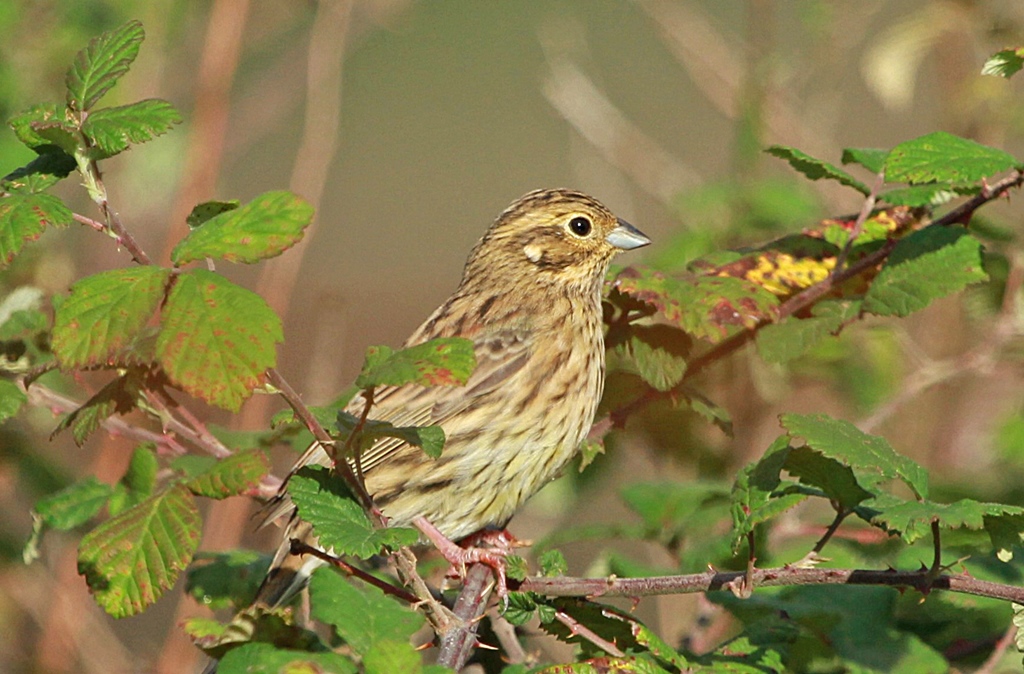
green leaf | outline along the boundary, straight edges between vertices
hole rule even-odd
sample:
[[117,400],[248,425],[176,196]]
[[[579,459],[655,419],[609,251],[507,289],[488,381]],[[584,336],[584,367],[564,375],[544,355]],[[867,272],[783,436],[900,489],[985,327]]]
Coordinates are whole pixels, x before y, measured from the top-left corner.
[[779,302],[777,297],[762,287],[745,279],[725,276],[691,276],[681,279],[672,278],[648,269],[628,268],[617,276],[614,283],[615,291],[650,305],[662,314],[667,321],[697,338],[704,338],[715,344],[735,332],[737,328],[750,329],[775,315]]
[[51,187],[64,178],[77,168],[77,164],[74,158],[56,146],[50,145],[45,145],[33,148],[40,154],[26,165],[17,169],[0,179],[0,186],[10,191],[18,191],[34,194],[39,193]]
[[1016,49],[1007,49],[994,53],[985,63],[981,72],[982,75],[993,75],[1008,78],[1014,75],[1024,67],[1024,48],[1018,48]]
[[137,505],[151,496],[156,485],[156,477],[159,466],[152,445],[141,445],[134,450],[129,466],[111,495],[109,509],[111,516],[115,516],[128,509]]
[[507,602],[501,615],[513,625],[520,626],[531,620],[537,608],[536,594],[527,592],[509,592]]
[[113,617],[124,617],[138,613],[153,603],[169,588],[189,562],[198,545],[201,532],[201,519],[192,497],[183,485],[175,485],[98,526],[80,541],[77,569],[85,578],[98,604]]
[[598,456],[605,453],[605,448],[603,439],[594,440],[586,439],[581,444],[578,451],[580,457],[579,472],[583,472]]
[[227,210],[209,219],[200,227],[191,231],[173,250],[171,257],[176,266],[207,258],[219,258],[233,262],[252,263],[279,255],[300,240],[306,227],[312,222],[313,207],[298,196],[286,191],[275,191],[262,194],[243,207]]
[[83,524],[95,516],[106,504],[112,492],[112,487],[94,477],[90,476],[67,487],[60,491],[37,500],[33,509],[45,526],[62,531],[70,530]]
[[867,312],[883,316],[904,316],[924,308],[933,300],[960,291],[968,285],[986,280],[988,276],[983,269],[980,243],[961,226],[938,227],[932,226],[913,233],[898,243],[865,295],[863,309]]
[[777,145],[773,145],[766,148],[765,152],[788,162],[794,169],[815,181],[823,179],[835,180],[844,185],[852,187],[865,195],[870,194],[870,189],[863,183],[841,169],[827,162],[814,158],[795,148]]
[[[998,526],[1014,521],[1016,532],[1015,540],[1008,541],[1013,545],[1019,545],[1024,527],[1024,508],[999,504],[978,502],[970,499],[962,499],[954,503],[945,504],[928,501],[905,500],[884,493],[866,502],[857,514],[890,533],[899,535],[904,542],[911,544],[924,537],[931,535],[932,522],[936,522],[940,528],[948,530],[962,528],[977,530],[992,528],[998,536],[1007,533]],[[1006,538],[1001,538],[996,550],[1008,552],[1008,548],[1005,544]]]
[[681,483],[677,482],[644,482],[632,484],[622,489],[620,493],[622,499],[629,508],[643,519],[645,525],[652,530],[671,532],[677,530],[693,517],[699,517],[709,503],[729,498],[729,490],[726,485],[704,482]]
[[550,549],[545,551],[539,556],[537,561],[543,575],[549,577],[564,575],[568,569],[567,563],[561,551],[554,549]]
[[526,579],[529,575],[529,568],[526,560],[522,556],[511,554],[506,557],[506,577],[513,580],[517,580],[521,581]]
[[58,148],[65,153],[73,157],[77,157],[82,145],[83,140],[78,133],[76,127],[70,123],[59,121],[52,121],[43,123],[37,122],[32,124],[33,131],[47,143]]
[[1014,167],[1018,164],[1015,157],[1005,152],[941,131],[925,135],[898,145],[890,152],[885,165],[886,179],[890,181],[900,181],[913,184],[940,181],[956,183],[972,183]]
[[59,198],[52,195],[14,192],[0,198],[0,268],[9,264],[21,249],[26,242],[37,239],[42,233],[47,225],[56,226],[65,226],[73,221],[72,213]]
[[134,371],[129,370],[128,373],[108,383],[82,405],[65,416],[51,434],[51,438],[71,427],[75,445],[82,446],[90,435],[101,427],[102,423],[113,414],[125,414],[136,408],[143,386]]
[[358,670],[354,663],[341,655],[330,652],[312,652],[300,650],[281,649],[267,643],[247,643],[226,653],[219,663],[217,670],[219,674],[355,674]]
[[949,183],[914,185],[909,187],[890,190],[879,195],[880,200],[895,206],[923,207],[928,206],[936,207],[947,203],[958,196],[963,190],[954,190]]
[[321,568],[314,573],[310,581],[310,594],[313,618],[334,626],[338,634],[358,653],[366,655],[375,645],[390,641],[407,642],[424,624],[423,616],[386,595],[379,588],[368,585],[357,587],[330,568]]
[[40,556],[39,545],[42,535],[48,527],[63,531],[72,529],[83,524],[99,513],[107,502],[112,490],[110,486],[91,476],[73,484],[60,491],[37,500],[32,512],[33,526],[31,534],[23,549],[23,562],[29,564]]
[[255,598],[257,590],[265,576],[271,561],[270,557],[251,550],[234,550],[226,552],[209,552],[197,554],[187,573],[185,589],[197,602],[214,610],[229,608],[237,610],[250,604]]
[[118,79],[125,74],[136,57],[144,37],[142,25],[139,21],[133,20],[90,41],[89,45],[78,53],[73,64],[68,70],[65,80],[67,91],[66,101],[69,108],[80,112],[90,110],[99,99],[114,86]]
[[288,492],[302,519],[312,524],[322,546],[333,549],[335,554],[342,555],[350,554],[365,559],[380,553],[383,546],[394,547],[413,544],[420,538],[415,530],[404,528],[375,529],[366,514],[357,502],[349,496],[342,479],[334,475],[327,468],[310,466],[301,469],[288,480]]
[[28,147],[39,152],[41,148],[51,145],[50,141],[38,135],[34,127],[41,125],[45,126],[55,122],[61,123],[66,121],[64,117],[64,109],[55,104],[47,103],[36,105],[17,115],[8,120],[8,124],[12,129],[19,140]]
[[15,382],[4,379],[0,379],[0,423],[15,416],[27,400],[27,396],[18,386]]
[[626,341],[617,349],[634,363],[641,378],[658,391],[668,391],[681,382],[686,371],[686,358],[690,352],[691,340],[687,334],[675,327],[662,324],[653,325],[631,325]]
[[756,333],[756,343],[758,352],[765,361],[772,363],[784,363],[798,358],[826,338],[836,334],[848,322],[856,318],[860,314],[861,302],[857,300],[821,300],[812,309],[812,316],[808,317],[791,316],[779,323],[767,325]]
[[[406,642],[382,640],[375,643],[365,655],[363,662],[364,671],[368,674],[391,674],[399,672],[406,674],[420,674],[423,670],[422,659],[412,645]],[[442,671],[450,671],[446,669]]]
[[791,438],[802,438],[807,448],[852,469],[860,486],[870,490],[883,480],[897,479],[903,481],[918,498],[926,498],[928,491],[928,474],[922,467],[911,459],[899,454],[881,437],[865,434],[849,422],[833,419],[824,415],[808,415],[784,414],[781,418],[782,426],[788,431]]
[[223,201],[213,200],[197,204],[186,218],[186,223],[191,230],[199,227],[209,220],[218,215],[237,209],[241,203],[237,200],[227,200]]
[[100,152],[94,154],[93,159],[103,159],[117,154],[127,149],[131,143],[142,143],[165,133],[182,121],[181,115],[169,102],[158,99],[147,99],[127,105],[101,109],[90,113],[82,126],[82,132]]
[[[391,437],[399,439],[411,445],[422,448],[427,455],[436,459],[441,455],[444,446],[445,436],[443,429],[438,426],[423,426],[397,427],[389,422],[367,419],[362,428],[360,434],[361,438],[360,443],[361,449],[366,449],[373,445],[378,439],[385,437]],[[343,444],[358,422],[358,418],[348,412],[340,411],[337,416],[337,427],[341,432],[339,437]]]
[[186,487],[195,495],[218,499],[241,494],[256,488],[262,477],[270,471],[269,461],[266,453],[258,449],[237,452],[220,460],[210,469],[194,477],[186,483]]
[[889,154],[889,150],[870,148],[847,148],[843,150],[841,160],[843,164],[858,164],[875,174],[879,173],[883,169],[885,161]]
[[755,527],[774,518],[808,498],[808,494],[788,492],[780,476],[790,452],[788,436],[781,436],[772,443],[761,459],[744,467],[738,474],[732,490],[733,549],[734,553],[738,550],[748,534],[754,531]]
[[161,328],[156,345],[157,357],[171,381],[189,393],[228,410],[237,411],[243,403],[262,382],[266,371],[277,363],[275,344],[283,340],[281,321],[260,297],[212,272],[197,269],[178,276],[163,309]]
[[163,298],[170,272],[166,269],[153,266],[141,266],[111,270],[90,276],[75,283],[71,288],[71,293],[55,311],[52,348],[63,368],[70,369],[110,364],[130,344],[135,340],[155,312]]
[[386,346],[372,346],[367,349],[362,371],[356,380],[357,387],[364,389],[376,386],[399,386],[410,383],[426,386],[464,385],[476,366],[473,342],[465,338],[449,337],[435,339],[396,352]]
[[840,506],[845,510],[850,510],[874,495],[868,491],[858,482],[857,476],[851,467],[806,447],[793,447],[788,455],[785,467],[788,472],[803,483],[820,489],[826,498]]

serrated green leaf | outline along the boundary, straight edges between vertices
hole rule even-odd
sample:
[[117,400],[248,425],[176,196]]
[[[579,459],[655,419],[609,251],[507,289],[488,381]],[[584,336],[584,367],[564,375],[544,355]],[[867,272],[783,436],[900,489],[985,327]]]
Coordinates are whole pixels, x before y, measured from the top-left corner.
[[756,333],[756,343],[759,355],[766,361],[772,363],[784,363],[799,357],[826,338],[837,333],[843,325],[857,316],[860,312],[861,302],[856,300],[823,300],[814,306],[811,317],[790,316],[780,323],[769,324]]
[[162,312],[161,328],[156,344],[157,357],[171,381],[189,393],[230,411],[237,411],[243,403],[262,382],[266,371],[276,364],[276,344],[283,340],[282,324],[279,318],[261,297],[208,270],[196,269],[178,276]]
[[19,191],[34,194],[39,193],[51,187],[61,179],[66,177],[77,168],[77,163],[73,157],[54,145],[44,145],[34,148],[39,153],[37,157],[24,166],[17,169],[0,179],[0,186],[10,191]]
[[56,226],[65,226],[71,222],[73,217],[71,212],[60,199],[52,195],[14,192],[0,198],[0,268],[9,264],[26,242],[37,239],[42,233],[47,225]]
[[15,382],[4,379],[0,379],[0,423],[16,415],[27,400],[27,396],[18,386]]
[[266,574],[271,561],[270,557],[251,550],[235,550],[227,552],[207,553],[198,553],[187,573],[185,589],[197,602],[214,610],[226,608],[238,609],[249,605],[254,600],[257,590]]
[[[397,427],[389,422],[367,419],[360,432],[361,442],[361,448],[365,450],[382,438],[387,437],[397,438],[411,445],[419,447],[429,456],[436,459],[441,455],[445,441],[445,435],[443,429],[438,426],[423,426]],[[340,432],[340,441],[344,442],[357,425],[358,419],[353,415],[344,411],[339,411],[337,417],[337,423],[336,427]]]
[[942,131],[928,134],[900,144],[893,148],[885,162],[886,180],[911,183],[946,182],[961,184],[974,182],[1012,168],[1018,164],[1015,158],[1004,151],[986,146]]
[[561,551],[556,549],[549,549],[540,554],[537,561],[543,575],[549,577],[564,575],[568,569],[567,563]]
[[779,302],[777,297],[762,287],[744,279],[725,276],[691,276],[681,279],[672,278],[648,269],[629,268],[618,275],[614,282],[615,290],[652,306],[663,315],[666,320],[695,337],[717,343],[735,332],[735,328],[750,329],[775,315]]
[[341,478],[334,475],[326,468],[309,466],[301,469],[288,480],[288,492],[302,519],[312,524],[322,546],[333,549],[335,554],[344,555],[349,554],[365,559],[379,553],[384,546],[395,547],[414,544],[419,538],[417,531],[406,528],[393,528],[375,529],[365,513],[356,501],[349,496]]
[[310,595],[313,615],[316,619],[334,626],[337,632],[357,653],[366,654],[376,645],[388,641],[408,642],[412,635],[424,625],[424,619],[422,615],[403,605],[374,586],[366,585],[358,588],[330,568],[321,568],[314,573],[310,582]]
[[54,103],[37,104],[13,117],[7,122],[21,142],[30,148],[39,152],[38,148],[52,144],[37,134],[33,125],[46,125],[53,122],[65,122],[64,110]]
[[91,40],[88,46],[77,54],[74,62],[68,71],[65,80],[67,91],[66,101],[69,108],[80,112],[90,110],[97,101],[116,84],[117,80],[126,73],[137,55],[145,34],[140,21],[132,20]]
[[981,72],[982,75],[993,75],[1008,78],[1020,71],[1024,66],[1024,48],[1018,48],[1016,49],[1007,49],[994,53],[985,63]]
[[[886,494],[882,494],[864,503],[859,515],[890,533],[897,534],[908,544],[930,535],[933,521],[942,529],[965,528],[975,530],[985,529],[987,524],[996,527],[996,522],[1005,517],[1013,517],[1019,525],[1024,524],[1024,508],[1000,504],[986,503],[964,498],[954,503],[945,504],[924,500],[920,501],[906,500]],[[1013,545],[1018,545],[1021,540],[1020,534],[1024,528],[1019,528]]]
[[51,438],[70,428],[76,445],[82,446],[90,435],[101,427],[102,423],[113,414],[126,414],[134,409],[141,394],[142,386],[133,370],[108,383],[82,405],[65,416],[51,434]]
[[251,263],[279,255],[300,240],[306,227],[312,222],[313,207],[297,195],[284,191],[275,191],[262,194],[241,208],[227,210],[209,219],[200,227],[191,231],[173,250],[171,258],[176,266],[210,257],[224,259],[232,262]]
[[617,350],[622,352],[637,367],[637,372],[643,380],[659,391],[668,391],[681,382],[686,371],[686,358],[690,352],[691,340],[686,333],[672,326],[662,324],[630,326],[628,338]]
[[774,518],[809,497],[804,493],[787,493],[783,488],[781,473],[791,450],[788,437],[783,436],[774,440],[761,459],[744,467],[738,474],[731,492],[733,529],[733,552],[738,551],[746,536],[754,531],[755,527]]
[[186,223],[190,229],[198,228],[209,220],[221,214],[237,209],[241,205],[238,200],[213,200],[197,204],[186,218]]
[[358,670],[355,664],[343,656],[332,652],[314,652],[278,648],[268,643],[247,643],[226,653],[219,663],[217,670],[219,674],[355,674]]
[[201,519],[191,494],[181,485],[175,485],[109,520],[84,536],[79,547],[78,570],[85,578],[97,602],[106,612],[115,617],[124,617],[138,613],[156,601],[174,582],[181,571],[186,568],[200,541]]
[[270,471],[270,465],[266,453],[258,449],[237,452],[218,461],[212,468],[194,477],[185,484],[194,495],[217,499],[241,494],[258,486],[260,479]]
[[875,174],[879,173],[884,166],[885,160],[888,156],[889,150],[873,148],[847,148],[843,150],[841,160],[843,164],[858,164]]
[[844,185],[852,187],[865,195],[870,194],[870,189],[863,183],[841,169],[827,162],[815,158],[795,148],[777,145],[773,145],[764,150],[768,154],[785,160],[796,170],[812,180],[830,179],[835,180]]
[[70,156],[77,156],[83,142],[77,131],[76,127],[67,122],[59,121],[51,121],[49,122],[33,122],[32,127],[35,134],[48,144],[56,147]]
[[521,581],[526,579],[529,574],[528,564],[524,558],[518,555],[511,554],[506,557],[506,565],[505,569],[507,578]]
[[896,479],[903,481],[919,498],[927,498],[928,488],[928,474],[922,467],[911,459],[895,452],[885,439],[864,433],[849,422],[833,419],[825,415],[807,415],[785,414],[781,416],[781,424],[789,433],[791,438],[802,438],[808,448],[851,468],[861,486],[869,490],[883,480]]
[[928,206],[935,207],[943,205],[960,195],[965,190],[955,190],[947,183],[935,184],[914,185],[909,187],[890,190],[879,195],[879,200],[895,206],[923,207]]
[[518,626],[523,625],[532,618],[537,608],[537,602],[534,594],[527,592],[509,592],[506,603],[502,611],[501,615],[513,625]]
[[126,471],[112,493],[109,504],[109,511],[111,516],[115,516],[128,509],[137,505],[151,496],[156,485],[156,477],[159,466],[152,444],[138,446],[134,451]]
[[111,270],[87,277],[75,283],[71,288],[71,293],[55,311],[52,347],[62,367],[69,369],[107,364],[136,338],[156,311],[163,298],[170,271],[152,265]]
[[397,673],[420,674],[423,670],[422,658],[410,643],[388,640],[382,640],[375,643],[365,655],[363,659],[363,666],[366,674],[392,674]]
[[789,454],[785,466],[786,470],[803,483],[820,489],[829,500],[839,504],[844,510],[850,510],[874,495],[861,486],[853,469],[841,462],[825,456],[806,447],[794,447]]
[[94,477],[90,476],[63,489],[38,500],[33,509],[47,527],[62,531],[66,531],[82,525],[96,515],[105,506],[113,488]]
[[959,291],[971,284],[987,280],[988,276],[983,268],[980,243],[959,226],[929,227],[911,234],[898,243],[865,295],[863,307],[864,311],[883,316],[905,316],[927,306],[931,301]]
[[93,111],[87,117],[82,126],[82,132],[99,151],[92,153],[92,159],[103,159],[124,151],[133,143],[137,144],[145,142],[165,133],[182,121],[181,115],[169,102],[159,99],[147,99],[130,104]]
[[95,516],[106,504],[112,491],[110,486],[91,476],[60,491],[37,500],[32,513],[33,525],[32,532],[23,549],[22,556],[25,564],[30,564],[40,556],[39,547],[40,540],[46,529],[51,528],[63,531],[72,529],[83,524]]
[[399,386],[410,383],[426,386],[456,386],[465,384],[476,365],[473,341],[464,338],[450,337],[433,339],[421,344],[395,351],[386,346],[371,346],[367,350],[362,370],[356,381],[356,386],[363,389],[378,386]]

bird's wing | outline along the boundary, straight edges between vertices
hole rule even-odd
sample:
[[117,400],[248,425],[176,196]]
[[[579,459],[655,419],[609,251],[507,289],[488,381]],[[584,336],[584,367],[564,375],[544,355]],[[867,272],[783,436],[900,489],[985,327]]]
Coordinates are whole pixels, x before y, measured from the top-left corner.
[[[530,356],[532,342],[523,330],[503,330],[482,336],[475,341],[474,349],[477,365],[466,384],[462,386],[427,387],[412,385],[382,388],[374,397],[374,403],[369,415],[371,419],[387,421],[397,426],[441,425],[502,385],[523,368]],[[386,460],[407,443],[395,438],[384,438],[365,451],[359,460],[365,473]],[[348,405],[348,412],[360,414],[365,403],[361,395]]]

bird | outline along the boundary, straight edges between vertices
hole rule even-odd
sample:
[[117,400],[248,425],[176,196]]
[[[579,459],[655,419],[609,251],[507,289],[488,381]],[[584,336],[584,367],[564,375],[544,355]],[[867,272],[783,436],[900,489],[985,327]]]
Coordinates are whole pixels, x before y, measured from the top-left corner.
[[[362,452],[359,462],[366,489],[390,526],[416,526],[445,551],[459,550],[452,543],[489,528],[502,530],[523,503],[564,469],[590,430],[603,390],[605,364],[601,293],[609,266],[615,254],[648,245],[651,239],[589,195],[568,189],[539,189],[518,198],[501,213],[470,252],[458,289],[414,331],[402,346],[409,347],[443,336],[471,339],[477,364],[464,386],[429,387],[412,384],[375,388],[369,418],[400,426],[439,425],[447,438],[438,459],[395,438],[384,438]],[[300,590],[314,569],[325,562],[315,555],[293,554],[292,539],[316,546],[315,534],[287,498],[287,478],[270,506],[268,519],[286,519],[285,532],[255,602],[271,608],[283,605]],[[307,465],[331,466],[331,458],[316,442],[298,460],[289,476]],[[345,409],[358,417],[367,402],[360,393]]]

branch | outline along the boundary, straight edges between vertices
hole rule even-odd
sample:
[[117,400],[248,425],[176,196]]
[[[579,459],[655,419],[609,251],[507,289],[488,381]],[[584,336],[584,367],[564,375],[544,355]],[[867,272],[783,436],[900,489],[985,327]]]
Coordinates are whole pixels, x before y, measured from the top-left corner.
[[[755,569],[752,574],[755,585],[759,587],[836,584],[885,586],[916,589],[924,594],[932,590],[944,590],[1020,603],[1024,603],[1024,588],[976,579],[966,574],[942,574],[934,577],[927,569],[912,572],[838,569],[805,569],[789,566],[769,569]],[[631,597],[682,594],[727,590],[730,584],[739,581],[746,575],[747,571],[727,572],[711,571],[699,574],[637,578],[615,578],[530,577],[521,582],[517,590],[534,592],[551,597]]]
[[439,633],[440,647],[437,663],[457,671],[461,670],[477,645],[476,635],[480,619],[487,608],[487,599],[493,586],[491,569],[487,565],[478,563],[471,566],[466,574],[462,589],[454,605],[454,617],[459,621],[445,632]]
[[[739,350],[754,338],[758,330],[773,322],[764,320],[752,329],[740,332],[724,340],[690,361],[682,380],[677,386],[666,391],[659,391],[649,387],[640,397],[611,411],[609,417],[615,425],[619,425],[632,414],[656,400],[673,398],[678,395],[688,381],[711,365]],[[794,315],[807,308],[845,282],[884,262],[899,242],[892,238],[875,251],[864,256],[844,269],[839,269],[821,282],[809,287],[782,303],[778,309],[776,321]],[[940,227],[967,223],[975,211],[986,203],[1003,197],[1009,189],[1019,187],[1024,183],[1024,172],[1017,170],[983,190],[978,194],[933,221],[928,227]]]

